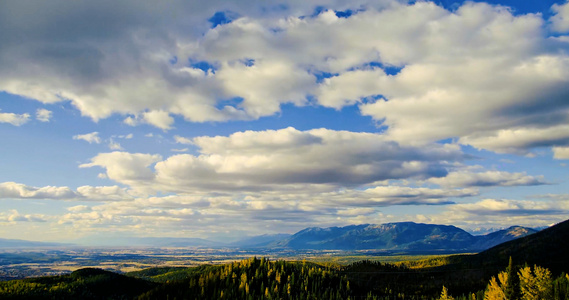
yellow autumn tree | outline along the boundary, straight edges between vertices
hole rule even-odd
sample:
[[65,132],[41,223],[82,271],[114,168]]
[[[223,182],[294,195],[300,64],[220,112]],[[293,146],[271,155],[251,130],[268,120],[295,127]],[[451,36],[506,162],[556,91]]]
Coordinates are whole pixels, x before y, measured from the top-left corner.
[[533,271],[531,267],[527,266],[519,270],[521,297],[522,300],[539,300],[552,299],[553,293],[553,282],[551,273],[548,269],[538,266],[534,266]]
[[508,276],[507,272],[499,272],[497,280],[496,277],[492,277],[489,283],[486,291],[484,295],[484,300],[507,300],[505,292],[507,288]]
[[448,290],[444,285],[442,289],[441,296],[440,295],[439,300],[454,300],[454,297],[453,297],[448,294]]

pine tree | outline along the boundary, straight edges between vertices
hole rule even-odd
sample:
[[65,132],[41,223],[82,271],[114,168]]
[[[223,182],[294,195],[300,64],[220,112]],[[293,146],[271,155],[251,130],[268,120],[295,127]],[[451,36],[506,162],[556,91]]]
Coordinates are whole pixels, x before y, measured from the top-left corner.
[[513,263],[511,256],[509,259],[509,264],[507,269],[506,270],[507,275],[507,279],[504,291],[505,295],[506,300],[518,300],[519,298],[519,278],[520,277],[516,276],[517,271]]

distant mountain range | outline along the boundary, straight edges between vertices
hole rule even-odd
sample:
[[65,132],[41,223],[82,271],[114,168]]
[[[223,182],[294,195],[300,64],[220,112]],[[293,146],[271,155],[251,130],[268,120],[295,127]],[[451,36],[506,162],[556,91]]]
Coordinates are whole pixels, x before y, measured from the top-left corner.
[[0,238],[0,248],[14,248],[37,247],[53,247],[68,246],[72,244],[57,243],[51,242],[43,242],[31,241],[16,239],[4,239]]
[[[251,237],[232,243],[224,243],[195,238],[146,237],[142,238],[131,237],[100,240],[99,245],[121,247],[127,246],[140,247],[192,247],[266,249],[317,250],[367,250],[417,252],[430,252],[434,251],[445,252],[478,252],[508,241],[535,233],[534,229],[516,226],[484,235],[475,236],[455,226],[443,225],[423,224],[411,222],[399,222],[376,225],[370,224],[323,228],[313,227],[302,230],[292,235],[286,234],[263,235]],[[72,244],[49,243],[15,240],[0,239],[0,248],[67,246]]]
[[268,245],[270,247],[289,248],[298,250],[302,249],[329,250],[384,250],[421,251],[481,251],[502,243],[537,232],[533,229],[517,226],[480,236],[475,236],[455,226],[444,225],[422,224],[411,222],[401,222],[376,225],[354,225],[343,227],[317,228],[309,228],[302,230],[288,238]]

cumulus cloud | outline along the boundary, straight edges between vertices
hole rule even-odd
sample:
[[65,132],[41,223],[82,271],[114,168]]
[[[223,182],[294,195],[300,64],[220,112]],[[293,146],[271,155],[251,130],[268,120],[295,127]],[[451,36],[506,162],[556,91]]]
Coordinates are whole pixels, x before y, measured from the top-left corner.
[[553,4],[551,8],[554,14],[550,19],[552,29],[558,32],[564,33],[569,31],[569,2],[560,5],[558,4]]
[[565,201],[561,202],[543,201],[513,200],[486,199],[475,203],[463,204],[459,204],[452,207],[453,211],[459,211],[474,215],[512,215],[525,216],[532,215],[567,214],[569,207],[568,203]]
[[176,143],[188,145],[192,145],[193,143],[191,139],[183,137],[176,135],[174,137]]
[[501,171],[489,171],[476,173],[467,171],[450,172],[447,176],[440,178],[432,178],[427,181],[441,186],[450,187],[474,187],[497,186],[530,186],[547,184],[544,180],[543,176],[534,177],[523,173],[513,173]]
[[46,109],[41,108],[36,111],[36,119],[42,122],[48,122],[51,120],[52,116],[52,111],[50,111]]
[[[314,1],[292,1],[284,8],[257,1],[191,3],[167,2],[156,7],[133,1],[123,2],[120,7],[106,3],[75,3],[53,2],[49,5],[61,12],[56,18],[39,0],[36,4],[4,3],[0,10],[17,12],[3,18],[0,27],[5,28],[0,61],[0,89],[47,103],[70,101],[84,115],[96,120],[115,114],[126,115],[125,123],[132,125],[144,123],[166,130],[172,129],[176,114],[191,122],[249,120],[278,113],[285,102],[296,106],[319,105],[340,109],[345,106],[358,105],[362,114],[371,116],[387,129],[386,134],[401,143],[422,143],[457,137],[461,143],[493,151],[525,154],[535,147],[566,146],[569,142],[567,130],[569,61],[561,38],[549,38],[545,20],[538,14],[514,15],[506,8],[483,3],[467,2],[452,12],[431,2],[402,3],[395,1],[352,1],[348,2],[318,0]],[[567,4],[552,6],[551,29],[563,32],[566,28]],[[217,11],[226,11],[235,16],[231,22],[211,28],[207,19]],[[350,17],[338,17],[334,10],[356,10]],[[18,15],[24,15],[36,21],[23,23]],[[175,11],[186,18],[171,17],[170,11]],[[325,8],[317,15],[312,15],[316,7]],[[19,39],[21,35],[27,37],[25,44]]]
[[170,116],[168,112],[162,111],[149,111],[151,112],[147,112],[143,113],[143,118],[145,122],[154,126],[160,128],[164,130],[168,130],[172,128],[171,126],[174,122],[174,119]]
[[12,210],[8,213],[0,213],[0,222],[7,222],[11,223],[24,222],[46,222],[48,218],[44,215],[40,214],[21,214],[16,210]]
[[50,199],[72,199],[76,197],[76,195],[70,188],[66,187],[57,187],[53,186],[39,187],[33,187],[18,183],[14,182],[4,182],[0,184],[0,198],[15,198]]
[[30,117],[30,115],[26,113],[22,114],[8,113],[4,113],[0,112],[0,123],[8,123],[15,126],[20,126],[28,122]]
[[[387,139],[382,134],[361,133],[323,129],[300,131],[290,127],[285,129],[277,130],[237,132],[229,136],[199,137],[192,139],[191,143],[199,147],[200,155],[180,154],[161,160],[160,156],[147,154],[133,154],[125,152],[103,153],[92,159],[92,163],[81,165],[81,167],[99,166],[105,168],[110,179],[133,186],[152,187],[159,191],[181,192],[199,190],[237,190],[284,189],[307,185],[358,186],[384,180],[413,178],[426,179],[433,177],[441,177],[447,174],[447,162],[461,161],[467,158],[457,145],[432,144],[422,147],[403,146]],[[148,167],[154,164],[155,172]]]
[[14,182],[4,182],[0,184],[0,199],[34,199],[57,200],[83,200],[106,201],[128,200],[133,198],[125,189],[117,186],[99,186],[95,187],[91,186],[84,186],[78,187],[76,191],[73,190],[68,187],[58,187],[54,186],[36,187]]
[[130,134],[124,135],[116,135],[112,137],[114,138],[127,139],[131,139],[135,136],[131,133]]
[[67,209],[68,211],[76,213],[81,212],[90,211],[90,207],[85,205],[75,205],[77,206],[68,207]]
[[[328,224],[369,222],[380,214],[379,208],[395,205],[448,205],[454,203],[452,199],[465,198],[478,194],[476,190],[451,190],[390,186],[363,189],[346,189],[325,193],[307,191],[292,193],[285,193],[273,191],[263,192],[227,193],[212,193],[202,192],[156,197],[140,197],[130,201],[106,202],[100,205],[89,207],[77,206],[68,209],[69,213],[61,218],[61,222],[89,227],[113,224],[127,224],[141,228],[160,227],[162,231],[171,228],[189,232],[194,231],[193,236],[200,232],[217,232],[232,224],[238,225],[241,229],[250,233],[260,233],[259,229],[281,232],[280,224],[286,223],[288,230],[305,228],[308,223]],[[244,218],[247,222],[243,223]]]
[[76,135],[74,136],[73,137],[74,140],[82,140],[86,141],[91,144],[91,143],[95,143],[97,144],[101,143],[101,139],[98,132],[92,132],[92,133]]
[[472,136],[464,137],[459,140],[462,143],[472,145],[480,149],[485,149],[492,150],[499,153],[507,153],[528,154],[527,150],[536,147],[541,147],[551,145],[566,145],[569,138],[569,126],[565,125],[560,125],[547,128],[526,128],[511,130],[500,130],[489,135]]
[[554,157],[556,159],[569,159],[569,147],[553,147]]
[[134,198],[128,194],[127,190],[118,186],[81,186],[77,188],[77,194],[84,198],[91,200],[109,201],[130,200]]
[[130,116],[124,119],[124,123],[130,126],[136,126],[142,124],[149,124],[156,127],[164,130],[165,131],[172,129],[172,125],[174,122],[174,118],[171,117],[169,112],[161,110],[154,110],[150,111],[144,112],[142,114],[134,116],[135,117]]
[[548,226],[566,220],[569,209],[569,202],[567,202],[567,195],[554,195],[557,196],[553,198],[545,197],[542,199],[531,200],[485,199],[469,203],[461,203],[445,206],[446,210],[441,213],[428,215],[412,215],[398,216],[398,218],[411,219],[422,219],[422,222],[437,224],[451,224],[466,229],[481,231],[494,231],[498,229],[516,225],[524,226],[534,228],[542,226]]
[[108,147],[110,148],[108,149],[115,150],[124,150],[124,148],[120,145],[121,144],[117,142],[112,139],[110,139]]
[[143,154],[133,154],[125,152],[120,152],[116,151],[109,153],[102,153],[91,159],[91,163],[82,164],[78,167],[83,168],[98,166],[106,168],[106,173],[109,178],[120,182],[124,182],[152,180],[155,176],[153,172],[149,169],[147,167],[161,160],[162,159],[160,155]]

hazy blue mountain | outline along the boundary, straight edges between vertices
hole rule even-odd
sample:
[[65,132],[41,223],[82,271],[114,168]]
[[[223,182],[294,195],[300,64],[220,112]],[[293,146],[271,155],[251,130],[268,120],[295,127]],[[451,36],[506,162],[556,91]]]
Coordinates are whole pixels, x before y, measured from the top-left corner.
[[263,248],[268,246],[273,243],[289,238],[292,234],[266,234],[264,235],[254,236],[237,241],[227,245],[233,247],[246,248]]
[[122,246],[132,246],[157,247],[217,247],[224,246],[225,244],[218,242],[208,240],[199,238],[185,238],[163,237],[143,237],[139,238],[127,238],[119,239],[114,241],[110,241],[107,243],[111,245]]
[[481,236],[476,236],[477,240],[476,243],[471,246],[471,249],[480,250],[484,250],[506,242],[538,232],[539,231],[534,229],[518,226],[513,226],[507,229],[501,230]]
[[15,239],[4,239],[0,238],[0,248],[14,248],[37,247],[47,247],[64,246],[68,246],[72,244],[68,244],[49,242],[43,242],[31,241]]
[[504,242],[533,233],[536,230],[520,227],[514,227],[482,236],[474,236],[458,227],[445,225],[422,224],[411,222],[400,222],[375,225],[369,224],[341,227],[319,228],[308,228],[300,231],[286,239],[270,244],[269,247],[279,247],[295,249],[313,249],[320,250],[324,249],[349,250],[367,250],[371,249],[380,250],[432,251],[480,251]]
[[[333,227],[325,228],[313,227],[304,229],[292,235],[288,234],[282,234],[262,235],[250,237],[231,243],[224,243],[197,238],[151,237],[114,237],[91,239],[84,241],[77,240],[77,244],[118,247],[207,247],[216,248],[220,247],[237,248],[286,248],[294,250],[364,250],[426,252],[431,251],[466,251],[479,252],[505,242],[537,232],[533,229],[517,226],[484,235],[473,235],[457,227],[448,225],[423,224],[411,222],[397,222],[399,223],[351,225],[343,227]],[[67,246],[72,244],[48,243],[18,240],[0,239],[0,248]]]

